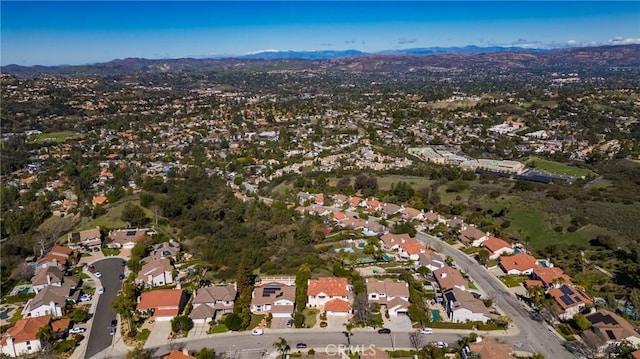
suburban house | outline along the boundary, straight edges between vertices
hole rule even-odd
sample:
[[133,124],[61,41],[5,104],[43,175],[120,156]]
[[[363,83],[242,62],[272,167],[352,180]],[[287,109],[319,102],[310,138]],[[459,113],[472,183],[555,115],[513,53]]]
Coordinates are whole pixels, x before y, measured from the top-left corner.
[[349,200],[347,196],[340,194],[335,194],[333,197],[334,203],[335,205],[340,207],[349,201],[347,200]]
[[528,254],[522,252],[511,256],[500,256],[499,262],[499,266],[506,274],[511,275],[521,275],[523,274],[530,275],[533,273],[534,269],[540,266],[534,257]]
[[490,237],[481,243],[482,247],[484,247],[489,253],[489,259],[496,259],[502,255],[509,254],[513,254],[514,250],[509,243],[499,238],[495,237]]
[[470,292],[454,287],[443,291],[444,305],[450,321],[455,322],[478,321],[485,323],[492,318],[491,317],[483,302],[475,298]]
[[422,221],[424,220],[424,216],[423,212],[411,207],[405,207],[400,210],[400,212],[402,215],[402,219],[406,221],[411,221],[415,220]]
[[365,200],[359,205],[364,207],[370,212],[376,212],[382,210],[384,204],[376,199],[374,197],[370,199]]
[[67,268],[71,264],[74,259],[72,255],[74,251],[69,248],[56,245],[48,252],[42,255],[36,262],[36,269],[41,269],[53,266],[57,267],[63,270]]
[[474,353],[478,354],[480,359],[513,359],[512,352],[513,352],[512,345],[507,343],[501,343],[492,338],[481,338],[483,340],[468,344],[469,345],[462,349],[461,355],[463,359],[467,359],[472,356],[468,353]]
[[363,228],[363,234],[366,236],[375,236],[385,234],[386,230],[385,226],[382,225],[376,221],[370,220],[368,220],[364,223]]
[[307,297],[308,295],[308,306],[323,309],[326,302],[333,299],[340,299],[345,301],[349,301],[349,290],[348,283],[346,278],[330,277],[323,277],[316,279],[310,279],[308,282]]
[[169,321],[180,313],[186,303],[186,293],[180,289],[159,289],[141,293],[138,301],[137,310],[141,312],[151,312],[156,321]]
[[53,286],[47,286],[41,290],[31,299],[27,302],[22,312],[23,318],[46,316],[59,317],[63,315],[63,310],[66,304],[66,300],[64,296],[58,294],[55,290]]
[[353,209],[355,209],[360,206],[363,200],[362,199],[362,198],[355,196],[354,196],[350,198],[348,202],[350,207]]
[[453,288],[457,288],[463,290],[468,290],[468,282],[462,275],[458,270],[448,266],[433,271],[434,277],[440,288],[442,290]]
[[346,300],[337,298],[327,301],[324,305],[324,309],[327,316],[342,317],[348,318],[351,312],[351,307],[350,303]]
[[476,247],[480,246],[482,242],[489,238],[488,234],[482,231],[474,226],[468,226],[462,230],[458,236],[459,241],[466,245],[470,245]]
[[587,296],[575,288],[566,284],[564,284],[559,287],[550,289],[548,292],[549,296],[559,305],[560,309],[558,315],[559,319],[565,321],[571,319],[574,315],[583,311],[587,305],[592,305],[593,303]]
[[237,292],[235,285],[230,285],[228,286],[217,286],[203,287],[196,290],[192,304],[194,307],[189,316],[195,323],[206,323],[226,313],[232,313]]
[[630,342],[637,347],[640,343],[640,335],[629,322],[620,316],[610,311],[604,309],[600,309],[595,312],[585,316],[592,324],[591,328],[583,331],[580,335],[584,342],[597,351],[598,355],[603,355],[605,351],[610,345],[617,344],[625,340]]
[[146,236],[148,229],[145,228],[141,229],[126,229],[114,230],[109,232],[108,237],[112,240],[106,246],[110,248],[122,249],[120,248],[130,249],[134,247],[136,243]]
[[445,259],[439,254],[430,250],[428,250],[423,253],[419,254],[417,262],[415,264],[416,268],[423,266],[427,268],[432,272],[438,269],[446,267]]
[[405,208],[392,203],[385,203],[382,208],[382,212],[385,218],[387,218],[396,214],[400,212]]
[[36,294],[46,287],[51,286],[53,291],[59,295],[65,297],[70,297],[73,292],[81,285],[81,278],[77,276],[64,276],[64,273],[56,267],[46,267],[48,268],[38,270],[31,280],[33,285],[32,288]]
[[251,307],[251,313],[264,314],[271,313],[275,317],[291,317],[294,311],[295,297],[296,288],[294,284],[288,281],[283,282],[279,281],[265,281],[258,286],[254,286],[254,290],[252,294]]
[[408,240],[402,242],[398,244],[398,258],[401,260],[411,260],[415,261],[419,260],[419,255],[425,253],[427,251],[424,245],[415,238],[411,238]]
[[396,234],[388,233],[381,236],[380,239],[382,243],[382,249],[386,251],[397,250],[400,243],[412,240],[412,238],[407,234]]
[[409,292],[408,283],[404,282],[396,282],[390,279],[378,280],[370,278],[366,280],[366,286],[369,303],[378,303],[381,305],[385,306],[390,316],[394,317],[401,313],[406,314],[408,310],[409,302]]
[[6,330],[6,331],[0,340],[0,347],[2,353],[11,357],[16,357],[38,352],[42,349],[42,344],[37,335],[40,329],[50,325],[51,317],[49,316],[38,316],[40,317],[27,318],[18,320],[14,326]]
[[84,247],[89,250],[91,250],[95,247],[100,248],[102,243],[100,228],[96,226],[96,228],[89,229],[77,232],[69,233],[67,237],[68,243],[69,248],[75,249],[79,249],[80,247]]
[[148,260],[139,272],[135,280],[135,283],[144,285],[148,287],[155,287],[173,283],[173,271],[174,269],[169,260],[165,258],[159,259],[149,259],[148,257],[142,261]]
[[557,287],[563,284],[570,284],[571,282],[570,277],[564,273],[562,269],[558,267],[551,267],[539,266],[533,269],[532,279],[540,280],[543,284],[544,288],[547,289]]

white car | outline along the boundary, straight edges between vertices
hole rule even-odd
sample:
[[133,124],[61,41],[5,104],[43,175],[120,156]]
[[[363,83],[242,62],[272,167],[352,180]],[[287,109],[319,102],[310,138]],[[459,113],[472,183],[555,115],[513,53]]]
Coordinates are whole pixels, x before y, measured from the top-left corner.
[[71,328],[69,331],[70,334],[76,334],[83,333],[87,330],[85,328],[79,327],[73,327],[75,328]]
[[79,301],[82,302],[91,301],[92,299],[93,298],[89,295],[84,294],[79,297]]
[[105,289],[104,290],[104,286],[103,288],[102,286],[98,288],[97,291],[98,294],[103,294]]
[[433,329],[431,328],[421,328],[420,331],[421,334],[433,334]]
[[100,272],[95,272],[94,275],[99,278],[103,276],[102,275]]
[[252,331],[252,335],[257,336],[262,335],[264,334],[264,330],[259,328],[257,328]]

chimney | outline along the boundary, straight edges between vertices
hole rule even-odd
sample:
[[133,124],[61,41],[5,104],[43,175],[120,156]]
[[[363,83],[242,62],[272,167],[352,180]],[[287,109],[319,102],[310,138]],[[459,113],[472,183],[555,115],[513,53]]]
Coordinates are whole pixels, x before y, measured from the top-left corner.
[[447,275],[447,273],[446,272],[442,272],[441,274],[441,278],[445,278]]
[[51,275],[47,273],[47,284],[50,285],[51,285]]

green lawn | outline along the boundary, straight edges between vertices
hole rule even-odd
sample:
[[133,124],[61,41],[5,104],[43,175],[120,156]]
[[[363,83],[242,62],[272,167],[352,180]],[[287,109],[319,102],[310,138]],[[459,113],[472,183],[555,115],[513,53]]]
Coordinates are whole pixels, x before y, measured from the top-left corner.
[[30,140],[34,142],[63,142],[69,139],[73,138],[78,137],[78,134],[73,132],[64,131],[60,132],[57,132],[37,134],[30,137]]
[[150,330],[145,328],[146,329],[144,329],[136,334],[135,338],[137,341],[146,342],[151,332]]
[[106,248],[102,248],[102,252],[104,255],[105,256],[115,256],[119,255],[120,251],[119,249]]
[[224,325],[219,325],[217,326],[211,326],[208,331],[207,333],[209,334],[224,333],[229,331],[229,329]]
[[578,177],[591,175],[595,175],[595,173],[587,169],[573,166],[559,162],[551,161],[534,156],[530,156],[526,163],[528,165],[533,165],[534,167],[542,169],[548,172],[556,174],[573,176]]
[[506,286],[510,288],[519,286],[528,278],[527,276],[509,275],[507,276],[498,277]]
[[[108,229],[114,229],[125,228],[127,224],[121,220],[122,212],[125,206],[130,203],[137,205],[139,205],[139,200],[134,196],[129,196],[113,204],[109,204],[105,206],[107,213],[84,224],[79,230],[95,228],[97,226],[104,227]],[[142,207],[147,217],[152,220],[154,216],[152,212],[146,208]]]
[[252,329],[258,326],[262,320],[263,319],[265,318],[265,315],[261,314],[252,314],[252,316],[251,321],[249,325],[249,329]]

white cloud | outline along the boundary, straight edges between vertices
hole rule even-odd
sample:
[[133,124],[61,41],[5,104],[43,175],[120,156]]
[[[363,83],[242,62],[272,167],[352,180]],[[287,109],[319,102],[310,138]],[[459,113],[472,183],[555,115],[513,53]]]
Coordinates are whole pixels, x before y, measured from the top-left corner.
[[613,45],[635,44],[640,44],[640,38],[628,38],[617,36],[619,37],[615,37],[612,39],[608,40],[608,44]]
[[267,50],[263,50],[250,52],[245,53],[245,55],[252,55],[261,53],[272,52],[278,52],[281,50],[273,49],[265,49]]
[[567,45],[572,45],[570,46],[576,45],[579,43],[575,40],[568,40],[567,43]]

